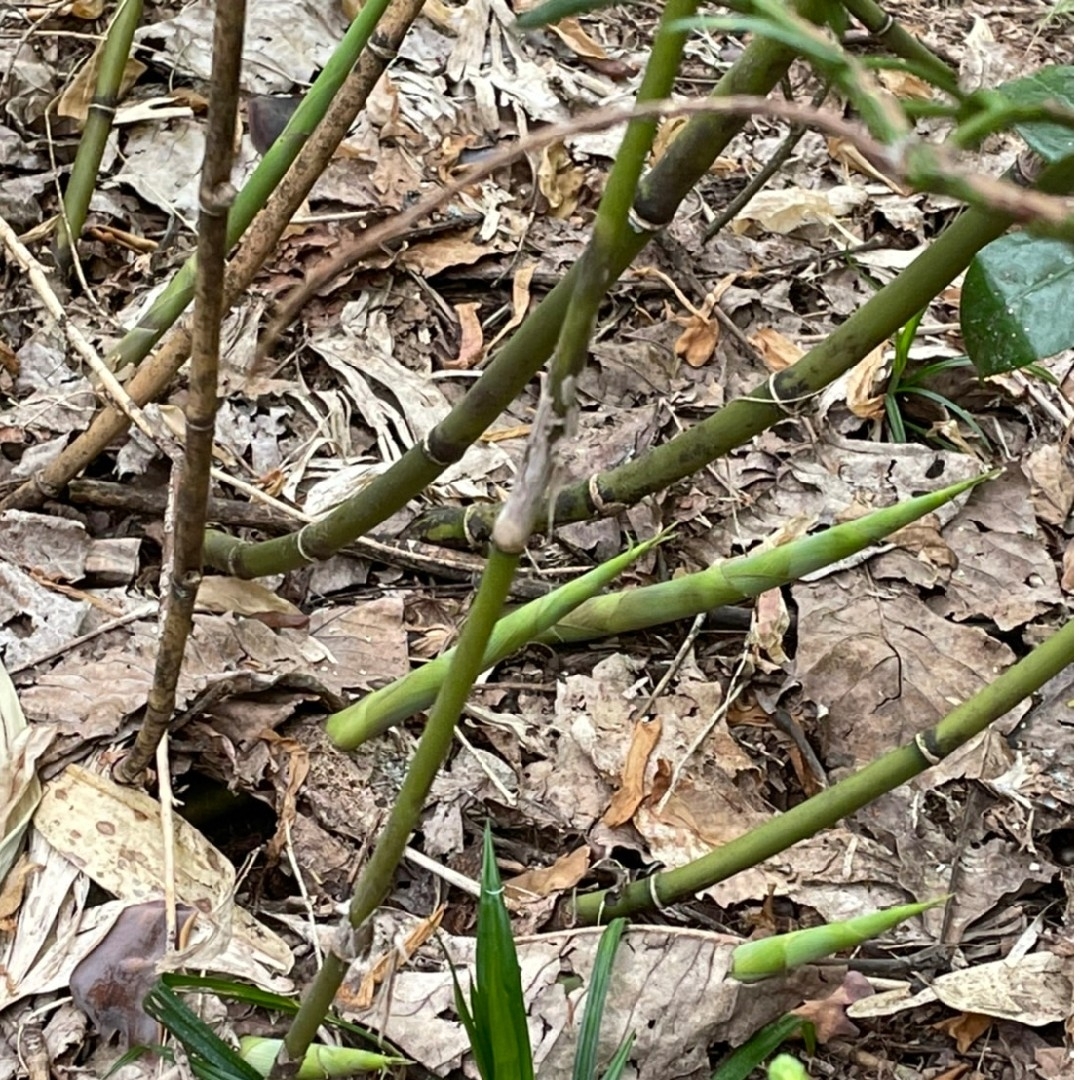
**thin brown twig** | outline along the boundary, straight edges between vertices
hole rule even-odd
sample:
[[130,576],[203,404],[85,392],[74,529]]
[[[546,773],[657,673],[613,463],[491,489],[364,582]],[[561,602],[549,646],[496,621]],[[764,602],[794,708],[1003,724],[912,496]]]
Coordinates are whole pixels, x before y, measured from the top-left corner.
[[72,347],[99,380],[117,406],[147,437],[156,442],[158,436],[142,411],[132,400],[116,378],[81,332],[72,322],[48,280],[48,273],[42,265],[22,243],[7,221],[0,215],[0,239],[14,260],[27,275],[28,280],[49,313],[59,326]]
[[562,124],[550,125],[483,159],[451,183],[435,191],[394,217],[367,230],[352,244],[347,245],[316,270],[284,300],[257,350],[260,358],[267,356],[284,330],[310,298],[350,266],[411,230],[414,225],[459,193],[522,157],[559,140],[604,129],[641,118],[662,118],[709,113],[725,115],[767,115],[848,140],[878,170],[897,179],[906,180],[911,158],[917,149],[925,158],[919,165],[925,170],[927,158],[933,161],[935,173],[969,185],[985,206],[1001,210],[1026,221],[1041,220],[1054,227],[1065,227],[1071,214],[1071,200],[1052,196],[967,170],[946,148],[908,139],[889,147],[873,139],[863,127],[830,110],[812,108],[804,104],[745,95],[677,103],[669,99],[626,108],[621,106],[599,109]]

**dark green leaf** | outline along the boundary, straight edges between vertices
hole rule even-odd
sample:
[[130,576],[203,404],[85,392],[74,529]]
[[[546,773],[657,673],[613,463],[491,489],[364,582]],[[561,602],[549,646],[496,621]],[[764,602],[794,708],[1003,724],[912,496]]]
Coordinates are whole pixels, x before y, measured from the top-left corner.
[[1074,271],[1072,247],[1059,241],[1032,237],[1019,232],[996,239],[977,255],[966,275],[961,296],[961,324],[971,360],[982,377],[1021,368],[1071,347],[1074,339],[1073,306]]
[[789,1013],[759,1029],[751,1039],[730,1054],[713,1074],[712,1080],[743,1080],[788,1038],[801,1028],[813,1027],[811,1023],[802,1018]]
[[[1031,76],[1007,83],[999,87],[999,92],[1014,104],[1035,105],[1050,101],[1067,108],[1072,108],[1074,101],[1074,68],[1070,66],[1047,67]],[[1074,136],[1071,128],[1055,123],[1032,122],[1018,125],[1017,130],[1031,148],[1050,164],[1060,162],[1073,153]]]
[[606,928],[599,944],[577,1043],[573,1073],[574,1080],[594,1080],[596,1073],[596,1065],[600,1026],[603,1016],[603,1009],[610,984],[612,967],[620,938],[627,924],[627,919],[620,918],[612,921]]
[[144,1000],[144,1008],[148,1014],[161,1022],[184,1047],[194,1074],[202,1080],[263,1080],[259,1073],[245,1061],[173,993],[163,982],[158,981]]

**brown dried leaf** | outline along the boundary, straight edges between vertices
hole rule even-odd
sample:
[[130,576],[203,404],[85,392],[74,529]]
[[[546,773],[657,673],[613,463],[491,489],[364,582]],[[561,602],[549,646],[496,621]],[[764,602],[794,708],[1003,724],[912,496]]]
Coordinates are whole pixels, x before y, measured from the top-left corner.
[[885,414],[885,395],[877,392],[883,382],[887,369],[888,363],[885,357],[885,342],[870,352],[848,375],[846,381],[846,399],[848,407],[853,414],[864,419],[879,419]]
[[965,1012],[932,1025],[936,1029],[944,1032],[955,1040],[958,1052],[965,1055],[971,1047],[991,1026],[994,1022],[993,1018],[980,1013]]
[[686,316],[678,316],[675,320],[686,328],[676,341],[674,347],[675,354],[684,358],[691,367],[698,368],[703,366],[712,356],[719,338],[719,322],[713,318],[704,318],[697,313]]
[[470,370],[484,354],[484,335],[477,312],[481,306],[479,302],[469,302],[454,305],[461,327],[461,335],[458,356],[445,362],[443,367],[454,370]]
[[577,18],[566,18],[549,27],[578,57],[602,60],[608,58],[608,52],[584,30]]
[[589,867],[590,850],[586,844],[565,855],[559,856],[551,867],[531,869],[504,882],[509,898],[521,903],[545,897],[574,888],[583,878]]
[[538,186],[548,202],[552,216],[559,220],[566,220],[576,209],[579,195],[585,176],[584,170],[573,165],[569,154],[561,140],[546,146],[542,153],[537,171]]
[[792,1011],[796,1015],[810,1020],[814,1025],[817,1040],[823,1044],[836,1037],[855,1038],[859,1033],[858,1027],[849,1020],[846,1014],[847,1007],[856,1001],[872,995],[874,991],[867,978],[858,972],[847,971],[842,984],[826,997],[805,1003]]
[[662,730],[662,723],[659,719],[650,721],[639,720],[636,724],[621,778],[621,783],[603,817],[604,823],[613,828],[623,824],[631,819],[646,795],[645,775],[650,756],[660,737]]
[[778,331],[770,327],[763,327],[748,336],[749,342],[761,353],[767,368],[771,371],[781,371],[787,369],[803,357],[805,351]]

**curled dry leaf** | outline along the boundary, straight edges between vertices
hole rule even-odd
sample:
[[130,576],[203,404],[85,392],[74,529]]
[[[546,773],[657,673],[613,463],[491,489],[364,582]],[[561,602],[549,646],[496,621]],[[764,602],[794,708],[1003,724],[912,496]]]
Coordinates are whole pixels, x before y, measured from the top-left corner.
[[[105,937],[75,968],[70,979],[72,998],[92,1021],[100,1034],[107,1040],[119,1033],[124,1048],[136,1045],[149,1045],[159,1042],[157,1022],[144,1012],[141,1003],[157,978],[157,961],[165,955],[167,940],[164,901],[159,900],[129,906],[121,914]],[[181,905],[177,909],[177,928],[190,923],[196,914],[195,909]]]
[[770,327],[763,327],[748,336],[749,342],[761,353],[767,368],[771,371],[781,371],[787,369],[803,357],[805,351],[778,331]]

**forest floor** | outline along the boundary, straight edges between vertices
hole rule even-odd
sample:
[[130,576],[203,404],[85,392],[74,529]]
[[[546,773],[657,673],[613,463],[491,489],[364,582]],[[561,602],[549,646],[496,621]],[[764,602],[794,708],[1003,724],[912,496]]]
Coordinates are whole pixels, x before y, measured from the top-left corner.
[[[892,440],[879,392],[893,352],[885,347],[803,409],[694,476],[613,517],[561,527],[530,549],[514,598],[528,599],[672,525],[674,537],[636,563],[621,585],[662,581],[986,470],[1003,470],[912,539],[734,608],[585,645],[528,648],[496,666],[477,690],[376,929],[374,956],[355,966],[337,1005],[414,1061],[403,1076],[463,1076],[469,1051],[435,928],[456,960],[472,956],[478,851],[490,820],[512,907],[541,1075],[567,1074],[574,1020],[564,985],[590,972],[597,930],[562,925],[560,899],[694,860],[908,741],[1045,639],[1067,619],[1073,596],[1072,353],[1048,360],[1049,382],[1019,371],[985,381],[958,367],[934,387],[977,424],[923,396],[903,399],[904,438]],[[401,244],[366,259],[314,296],[267,360],[258,351],[269,312],[331,253],[523,132],[632,97],[660,12],[653,0],[516,35],[505,0],[431,1],[275,254],[226,322],[211,521],[245,540],[284,534],[381,473],[433,427],[583,250],[620,132],[570,136],[459,194]],[[811,1076],[1060,1078],[1072,1074],[1072,671],[946,761],[832,828],[677,905],[638,919],[621,956],[604,1045],[637,1030],[631,1077],[707,1077],[730,1047],[805,998],[819,1029]],[[483,561],[480,551],[438,545],[420,515],[502,499],[512,485],[538,397],[535,379],[464,458],[360,544],[305,569],[253,582],[213,575],[203,583],[169,748],[180,900],[195,881],[229,947],[190,955],[185,964],[286,993],[305,985],[398,788],[420,728],[416,719],[347,754],[329,745],[324,718],[441,652],[456,637]],[[54,1076],[105,1075],[124,1041],[147,1034],[136,1005],[153,965],[124,966],[116,941],[160,951],[159,905],[164,844],[156,802],[109,782],[107,770],[136,729],[153,673],[171,459],[139,431],[117,438],[62,495],[0,518],[0,650],[15,693],[0,695],[9,753],[7,853],[29,838],[3,885],[0,1080],[46,1059]],[[807,131],[757,198],[713,236],[708,227],[785,139],[785,124],[755,116],[608,296],[583,378],[579,429],[559,465],[565,478],[589,477],[640,455],[752,388],[823,339],[917,256],[956,215],[958,203],[867,174],[837,142]],[[70,320],[105,355],[194,248],[212,5],[149,4],[80,252],[86,284],[63,297]],[[0,11],[0,215],[40,257],[89,97],[79,70],[106,26],[100,3]],[[0,287],[0,499],[90,425],[99,396],[25,272],[8,260]],[[896,14],[974,88],[1072,62],[1072,17],[1039,3],[914,3]],[[710,961],[716,944],[948,894],[949,901],[843,965],[840,990],[721,985]],[[244,97],[301,91],[326,61],[347,24],[337,8],[304,0],[262,0],[249,10]],[[925,312],[910,356],[916,365],[964,355],[957,282]],[[744,39],[718,31],[691,35],[678,93],[703,95],[743,50]],[[281,1031],[269,1014],[232,1005],[210,1014],[230,1033]],[[976,157],[982,172],[1003,174],[1022,145],[1001,135]],[[46,791],[31,828],[13,811],[35,767]],[[786,92],[807,102],[818,87],[808,67],[794,66]],[[174,425],[187,395],[181,378],[155,417]],[[247,174],[259,158],[245,126],[236,169]],[[113,1075],[146,1075],[158,1065],[144,1058]],[[683,122],[661,122],[658,153]]]

